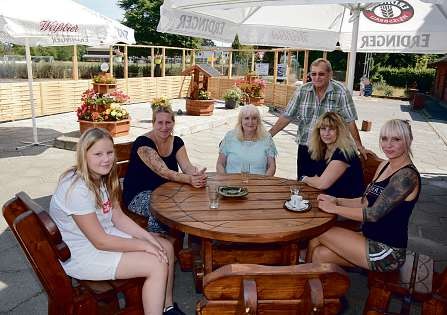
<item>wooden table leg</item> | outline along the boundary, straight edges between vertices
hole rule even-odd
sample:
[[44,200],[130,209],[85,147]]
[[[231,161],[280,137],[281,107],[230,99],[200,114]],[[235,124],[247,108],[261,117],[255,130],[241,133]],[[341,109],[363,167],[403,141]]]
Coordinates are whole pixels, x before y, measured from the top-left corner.
[[299,263],[299,249],[298,242],[292,242],[282,245],[283,261],[283,265],[295,265]]
[[204,265],[204,273],[207,274],[212,272],[213,255],[212,252],[212,240],[208,239],[202,239],[202,258]]

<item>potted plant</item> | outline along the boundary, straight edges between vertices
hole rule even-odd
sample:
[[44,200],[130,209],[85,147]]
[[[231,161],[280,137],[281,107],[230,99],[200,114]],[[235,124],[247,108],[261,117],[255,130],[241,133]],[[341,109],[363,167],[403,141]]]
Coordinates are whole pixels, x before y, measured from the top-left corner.
[[93,87],[94,91],[101,94],[105,94],[109,93],[115,89],[116,87],[116,80],[110,73],[106,73],[104,72],[100,74],[93,77]]
[[188,115],[201,116],[207,116],[212,115],[214,108],[214,104],[215,100],[211,98],[211,93],[203,88],[197,88],[197,84],[194,83],[190,93],[190,97],[186,99],[186,111]]
[[264,104],[264,91],[266,86],[265,81],[249,73],[244,79],[236,81],[236,85],[242,90],[245,103],[249,103],[254,105],[259,106]]
[[120,136],[127,135],[129,131],[130,125],[129,113],[120,105],[130,99],[126,94],[120,91],[113,91],[107,94],[101,94],[92,89],[87,89],[81,96],[82,104],[77,109],[77,115],[80,128],[81,134],[86,130],[93,127],[98,127],[106,129],[115,137]]
[[229,109],[233,109],[236,108],[241,100],[243,91],[239,88],[240,87],[234,86],[233,87],[229,89],[224,93],[223,98],[225,101],[225,108]]

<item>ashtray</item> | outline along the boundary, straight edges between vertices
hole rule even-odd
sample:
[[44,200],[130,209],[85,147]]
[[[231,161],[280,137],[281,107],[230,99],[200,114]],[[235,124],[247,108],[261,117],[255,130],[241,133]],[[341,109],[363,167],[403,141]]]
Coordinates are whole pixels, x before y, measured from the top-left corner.
[[311,205],[309,201],[307,200],[303,200],[304,206],[297,208],[293,207],[290,203],[290,200],[286,200],[284,203],[284,208],[290,211],[297,212],[305,212],[310,210],[311,209]]
[[222,196],[224,197],[235,198],[246,196],[248,194],[248,190],[247,187],[235,186],[219,186],[218,189],[218,193]]

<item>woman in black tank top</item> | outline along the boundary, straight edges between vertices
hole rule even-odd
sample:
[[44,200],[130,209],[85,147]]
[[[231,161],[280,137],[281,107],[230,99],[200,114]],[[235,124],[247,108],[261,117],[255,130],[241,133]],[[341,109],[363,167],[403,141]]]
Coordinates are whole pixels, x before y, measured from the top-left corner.
[[419,173],[411,161],[411,143],[413,138],[410,125],[406,121],[395,119],[385,123],[380,132],[380,146],[388,159],[379,166],[374,179],[367,188],[363,197],[352,199],[337,198],[327,195],[318,195],[319,208],[325,212],[332,213],[354,220],[363,222],[362,233],[337,227],[332,228],[310,242],[307,260],[314,262],[330,262],[345,266],[358,266],[366,269],[378,271],[389,271],[397,269],[404,263],[408,237],[408,222],[415,204],[418,200],[421,182]]

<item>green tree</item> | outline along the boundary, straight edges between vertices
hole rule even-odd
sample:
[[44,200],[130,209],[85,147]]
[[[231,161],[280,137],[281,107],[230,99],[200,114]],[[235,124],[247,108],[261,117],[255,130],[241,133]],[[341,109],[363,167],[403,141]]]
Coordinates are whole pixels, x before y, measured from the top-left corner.
[[125,11],[123,24],[132,28],[135,30],[135,40],[140,44],[181,47],[192,48],[198,48],[203,45],[209,45],[212,41],[205,40],[198,38],[157,32],[157,27],[160,17],[160,7],[163,1],[159,0],[120,0],[118,3],[121,8]]

